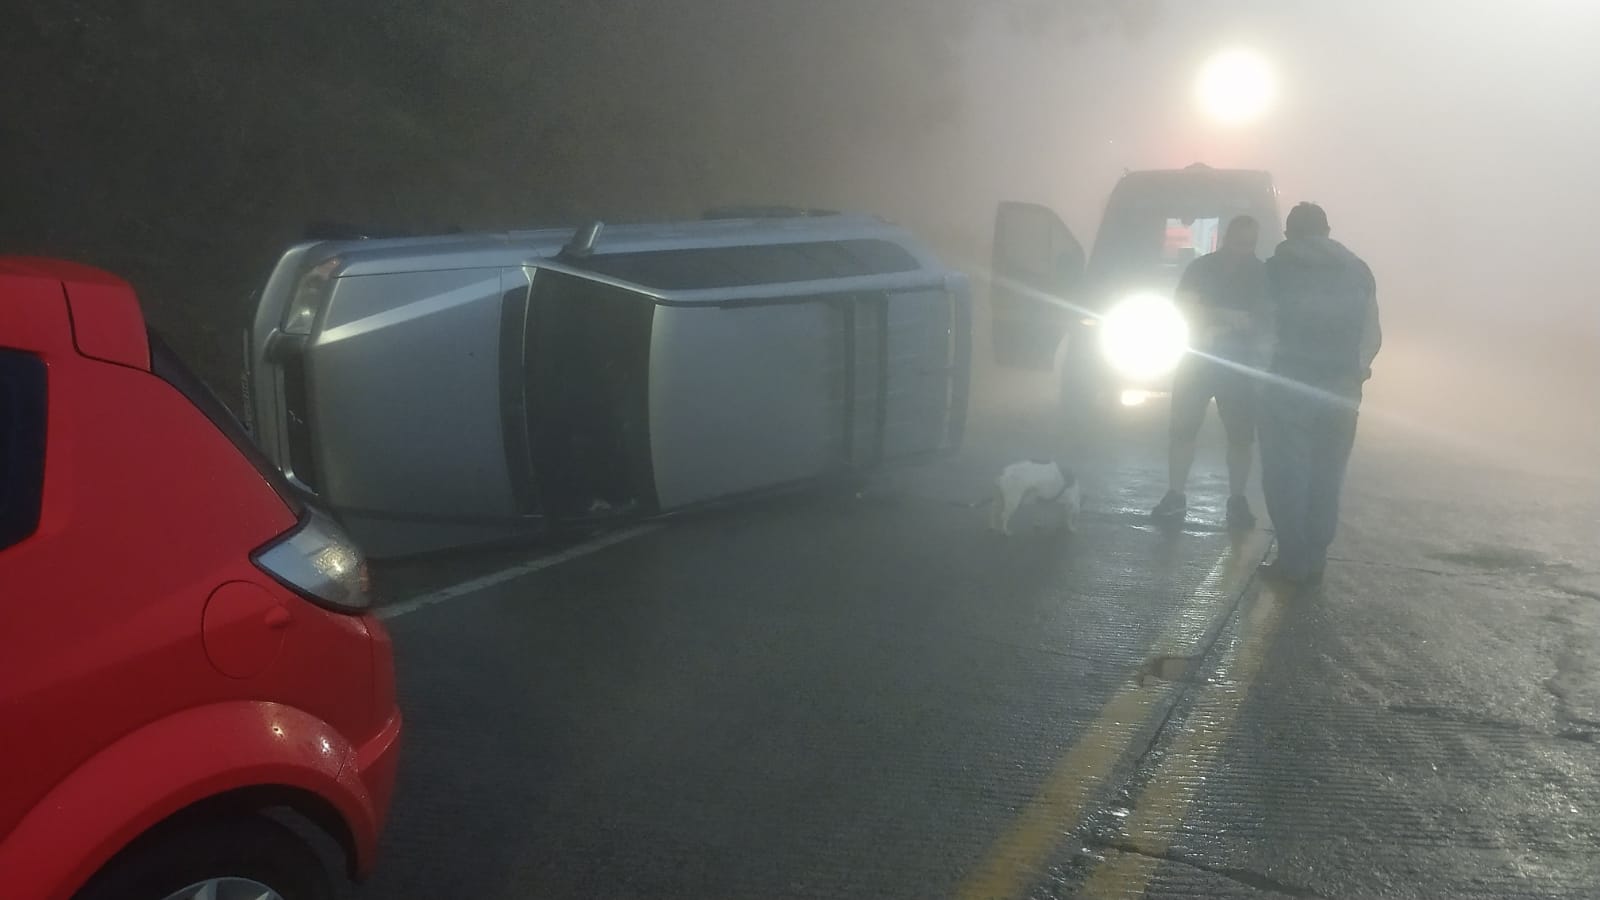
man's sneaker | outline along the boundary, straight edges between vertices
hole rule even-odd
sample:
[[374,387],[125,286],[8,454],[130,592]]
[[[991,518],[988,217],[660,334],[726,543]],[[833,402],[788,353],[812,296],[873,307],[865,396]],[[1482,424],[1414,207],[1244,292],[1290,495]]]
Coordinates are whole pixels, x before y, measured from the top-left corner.
[[1247,531],[1252,529],[1256,526],[1257,520],[1251,509],[1247,499],[1243,496],[1233,496],[1228,499],[1226,511],[1227,525],[1230,530],[1241,531]]
[[1186,495],[1180,492],[1169,490],[1157,506],[1153,509],[1151,514],[1152,518],[1163,520],[1182,519],[1186,514]]
[[1319,568],[1306,573],[1290,573],[1279,560],[1259,566],[1258,571],[1262,578],[1296,592],[1317,590],[1323,582],[1324,570]]
[[1258,569],[1260,576],[1265,579],[1287,587],[1300,587],[1306,584],[1306,576],[1292,573],[1279,561],[1262,564]]

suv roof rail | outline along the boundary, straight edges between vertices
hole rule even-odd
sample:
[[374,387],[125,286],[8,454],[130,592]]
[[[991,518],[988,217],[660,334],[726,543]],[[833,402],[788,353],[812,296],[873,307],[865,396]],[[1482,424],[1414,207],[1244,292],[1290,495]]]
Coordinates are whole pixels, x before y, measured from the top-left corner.
[[702,215],[702,219],[707,220],[754,218],[784,218],[834,216],[842,214],[835,210],[796,207],[781,205],[731,205],[708,209]]
[[419,232],[413,229],[378,227],[367,227],[341,222],[326,220],[318,220],[310,223],[304,228],[304,239],[315,241],[339,241],[415,237],[438,234],[443,235],[464,233],[464,229],[459,225]]

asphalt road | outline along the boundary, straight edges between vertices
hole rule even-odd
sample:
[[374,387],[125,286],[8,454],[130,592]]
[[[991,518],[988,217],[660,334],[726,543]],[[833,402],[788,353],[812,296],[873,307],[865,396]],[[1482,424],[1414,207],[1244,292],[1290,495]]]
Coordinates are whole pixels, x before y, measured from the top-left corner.
[[1489,472],[1402,433],[1363,436],[1349,488],[1347,525],[1322,592],[1285,598],[1252,579],[1271,534],[1229,535],[1215,527],[1226,491],[1214,434],[1191,483],[1191,524],[1178,531],[1153,528],[1142,514],[1164,489],[1160,422],[1140,421],[1076,460],[1087,491],[1081,531],[1069,538],[1045,526],[1006,540],[983,531],[984,510],[970,508],[1003,462],[1050,451],[1049,435],[1002,409],[957,458],[890,474],[864,489],[775,501],[612,537],[610,543],[439,560],[384,572],[408,730],[401,780],[378,874],[361,898],[696,897],[1600,897],[1600,648],[1600,504],[1590,482]]

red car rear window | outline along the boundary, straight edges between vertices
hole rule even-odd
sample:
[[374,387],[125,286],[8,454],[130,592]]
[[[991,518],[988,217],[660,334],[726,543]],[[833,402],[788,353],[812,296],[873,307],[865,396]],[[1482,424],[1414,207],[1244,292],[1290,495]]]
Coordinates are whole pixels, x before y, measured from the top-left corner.
[[47,409],[46,368],[42,360],[30,354],[0,348],[0,549],[16,544],[31,535],[37,528],[41,509],[45,455]]

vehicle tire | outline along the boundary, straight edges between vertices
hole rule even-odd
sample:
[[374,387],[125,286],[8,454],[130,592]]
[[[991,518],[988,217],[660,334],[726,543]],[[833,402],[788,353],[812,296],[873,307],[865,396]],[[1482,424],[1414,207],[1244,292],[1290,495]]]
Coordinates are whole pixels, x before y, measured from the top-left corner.
[[289,829],[261,815],[197,822],[168,832],[149,835],[132,844],[78,894],[75,900],[190,900],[191,891],[213,880],[224,889],[217,892],[218,900],[229,900],[230,890],[254,900],[268,890],[280,900],[335,900],[334,882],[326,864],[308,844]]

